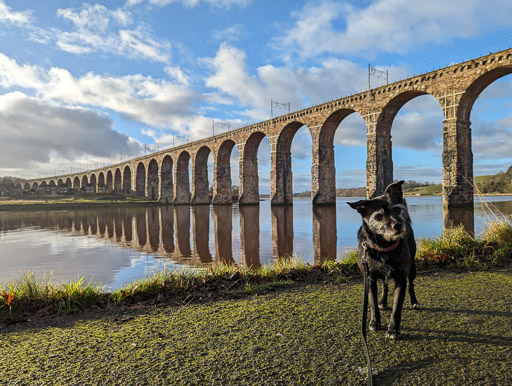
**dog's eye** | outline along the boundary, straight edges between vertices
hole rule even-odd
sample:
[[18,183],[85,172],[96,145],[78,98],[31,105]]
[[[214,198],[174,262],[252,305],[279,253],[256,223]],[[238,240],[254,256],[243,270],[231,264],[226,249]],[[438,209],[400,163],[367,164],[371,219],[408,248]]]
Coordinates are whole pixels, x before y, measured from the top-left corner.
[[399,214],[401,213],[401,208],[399,207],[394,207],[393,209],[394,213],[398,215]]
[[375,218],[376,221],[382,221],[384,216],[382,215],[384,214],[379,213],[377,214],[376,214],[374,218]]

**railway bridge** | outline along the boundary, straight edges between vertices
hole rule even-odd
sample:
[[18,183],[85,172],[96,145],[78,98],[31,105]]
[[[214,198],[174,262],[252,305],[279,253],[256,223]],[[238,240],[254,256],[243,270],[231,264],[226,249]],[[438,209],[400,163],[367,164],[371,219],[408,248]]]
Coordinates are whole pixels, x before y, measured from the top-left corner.
[[[208,156],[213,153],[213,204],[232,204],[232,185],[230,165],[231,152],[236,145],[239,152],[239,204],[259,204],[259,195],[257,150],[262,139],[267,136],[271,146],[271,204],[276,205],[292,205],[292,181],[291,142],[298,129],[305,125],[312,136],[311,198],[314,205],[335,205],[336,188],[335,184],[334,135],[339,124],[351,114],[359,114],[365,121],[367,133],[366,190],[368,198],[381,194],[387,185],[393,181],[393,170],[391,129],[394,118],[405,103],[421,95],[431,94],[439,103],[444,113],[442,162],[443,184],[443,202],[447,207],[473,204],[473,157],[471,141],[470,115],[474,103],[481,92],[494,81],[512,72],[512,48],[386,85],[254,124],[235,130],[105,167],[83,172],[28,180],[20,189],[64,193],[74,190],[95,192],[135,194],[165,203],[180,204],[210,204],[207,165]],[[189,163],[193,174],[189,177]]]

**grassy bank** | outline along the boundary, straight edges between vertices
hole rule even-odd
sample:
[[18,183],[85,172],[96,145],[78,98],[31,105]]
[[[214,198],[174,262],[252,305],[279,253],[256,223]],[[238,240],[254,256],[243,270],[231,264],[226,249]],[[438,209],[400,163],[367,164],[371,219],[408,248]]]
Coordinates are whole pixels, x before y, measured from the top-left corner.
[[15,198],[0,198],[0,211],[37,210],[59,209],[80,208],[92,207],[110,205],[138,205],[142,204],[147,205],[155,202],[149,200],[144,197],[140,197],[131,195],[111,194],[82,194],[74,196],[40,196],[26,197],[21,199]]
[[[0,384],[171,384],[365,384],[365,362],[359,330],[363,289],[359,281],[344,284],[297,284],[266,294],[235,299],[193,303],[180,306],[148,308],[117,308],[43,319],[35,323],[16,324],[0,330]],[[417,291],[422,310],[404,309],[402,327],[403,338],[398,341],[385,340],[383,332],[370,333],[369,340],[376,385],[429,384],[510,384],[512,380],[512,339],[510,294],[512,290],[512,274],[509,270],[498,272],[457,273],[446,271],[417,277]],[[383,321],[388,321],[389,314],[386,310]]]

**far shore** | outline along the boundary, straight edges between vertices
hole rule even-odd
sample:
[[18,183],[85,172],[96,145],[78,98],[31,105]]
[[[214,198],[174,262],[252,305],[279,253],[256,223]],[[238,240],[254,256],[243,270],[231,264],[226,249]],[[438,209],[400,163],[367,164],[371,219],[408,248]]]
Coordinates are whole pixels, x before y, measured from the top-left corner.
[[[28,211],[51,210],[63,210],[73,208],[87,208],[113,206],[136,206],[159,205],[167,205],[164,203],[154,201],[141,197],[126,195],[92,194],[88,194],[77,197],[71,196],[59,196],[19,197],[0,197],[0,211]],[[487,196],[511,196],[512,193],[491,193],[487,194],[475,194],[474,197]],[[427,194],[421,195],[404,193],[408,197],[416,197],[443,196],[440,194]],[[293,200],[310,200],[310,197],[298,196],[294,196]],[[269,199],[269,197],[261,197],[260,202]],[[359,198],[362,196],[341,196],[346,198],[353,197]]]

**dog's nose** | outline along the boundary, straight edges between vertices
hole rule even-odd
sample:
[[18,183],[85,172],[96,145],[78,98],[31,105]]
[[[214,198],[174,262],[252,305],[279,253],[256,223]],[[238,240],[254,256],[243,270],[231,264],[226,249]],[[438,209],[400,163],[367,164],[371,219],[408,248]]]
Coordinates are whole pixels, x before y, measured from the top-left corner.
[[396,230],[400,230],[402,227],[402,223],[400,222],[396,222],[398,223],[394,224],[393,228]]

